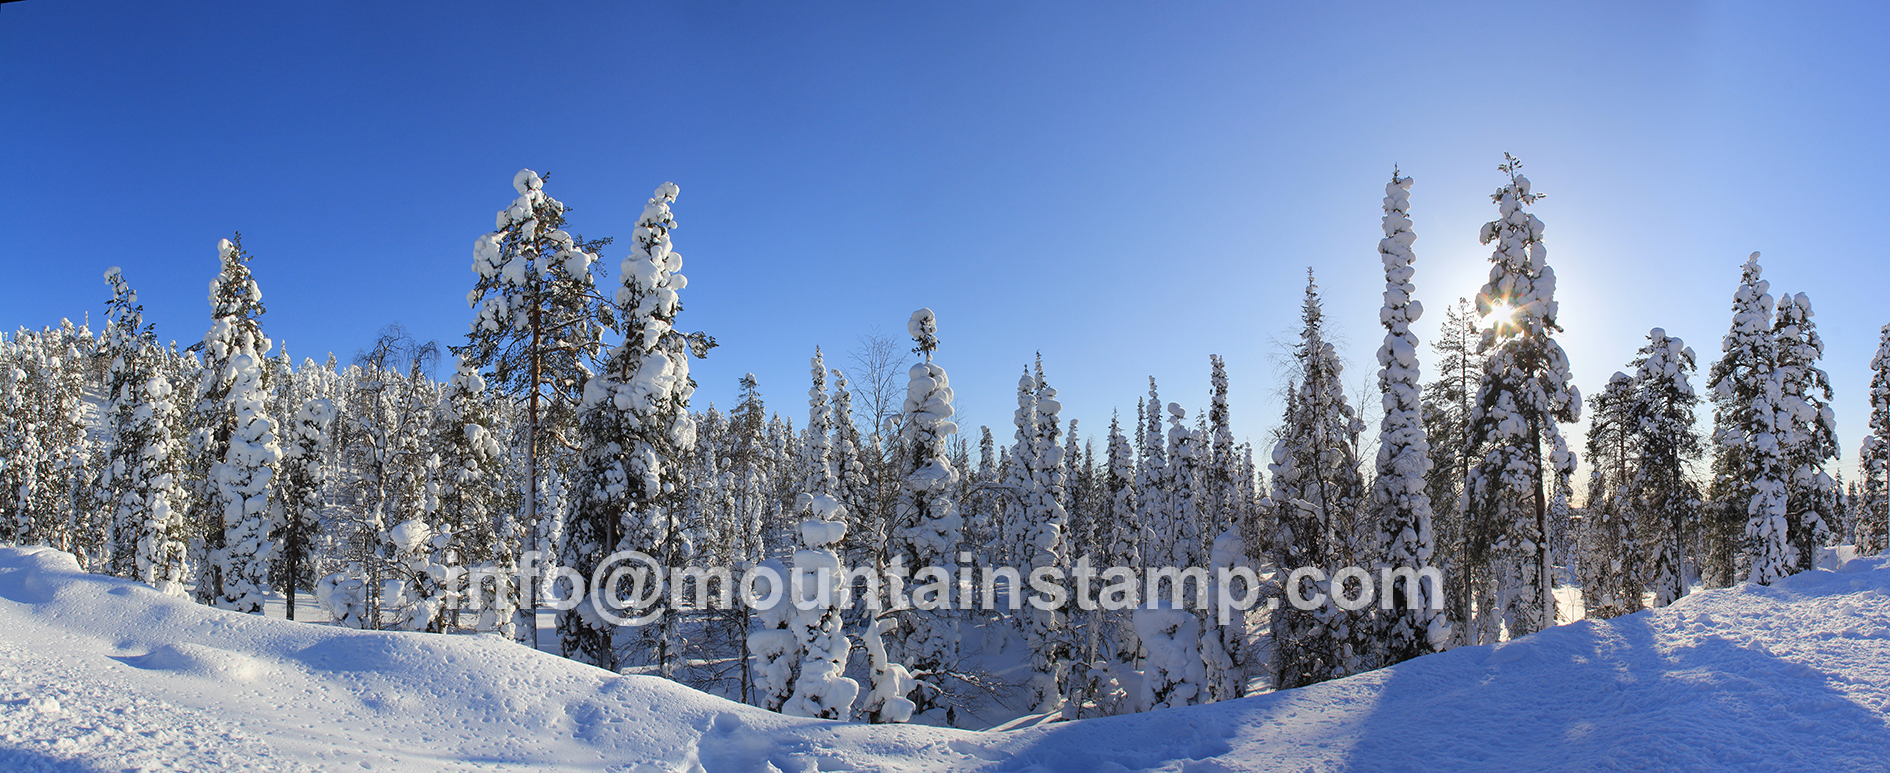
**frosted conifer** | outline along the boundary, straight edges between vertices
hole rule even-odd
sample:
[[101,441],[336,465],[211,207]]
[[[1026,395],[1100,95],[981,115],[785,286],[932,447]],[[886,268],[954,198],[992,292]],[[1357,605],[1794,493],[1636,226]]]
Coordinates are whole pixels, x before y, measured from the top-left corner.
[[[1353,539],[1367,495],[1354,452],[1362,424],[1344,397],[1341,364],[1331,343],[1326,340],[1320,297],[1310,271],[1302,311],[1301,340],[1292,352],[1298,373],[1298,386],[1289,394],[1280,438],[1272,453],[1272,499],[1277,510],[1276,566],[1336,568],[1357,565]],[[1361,621],[1330,605],[1316,610],[1301,610],[1285,603],[1272,615],[1277,687],[1297,687],[1355,673],[1365,667]],[[1325,591],[1324,587],[1301,592],[1306,599]]]
[[957,571],[957,553],[963,525],[951,493],[959,476],[948,460],[946,438],[958,430],[952,421],[952,393],[945,370],[932,361],[938,345],[936,318],[930,309],[920,309],[911,316],[907,327],[924,361],[911,367],[900,425],[902,480],[893,520],[896,533],[892,563],[908,572],[937,569],[944,577],[913,576],[915,605],[926,586],[936,587],[937,609],[905,609],[896,653],[920,685],[910,696],[921,712],[936,704],[946,673],[957,664],[959,639],[952,587]]
[[[1388,568],[1418,570],[1432,566],[1435,543],[1432,507],[1425,480],[1431,466],[1429,443],[1422,418],[1422,395],[1416,339],[1409,326],[1422,316],[1423,307],[1413,296],[1414,255],[1410,247],[1415,239],[1408,214],[1411,177],[1399,177],[1396,172],[1385,188],[1383,227],[1384,237],[1377,245],[1387,282],[1379,319],[1388,332],[1378,353],[1380,391],[1384,409],[1371,501],[1386,550],[1383,560]],[[1441,613],[1441,588],[1414,580],[1391,589],[1381,605],[1381,631],[1386,663],[1395,663],[1444,648],[1451,634],[1448,622]]]
[[1869,434],[1864,438],[1859,455],[1860,478],[1859,495],[1854,507],[1860,555],[1873,555],[1884,551],[1890,531],[1890,325],[1886,325],[1881,332],[1880,345],[1871,361]]
[[1582,400],[1572,381],[1566,354],[1553,336],[1560,331],[1553,270],[1546,261],[1542,222],[1524,208],[1541,198],[1519,171],[1521,163],[1509,155],[1499,169],[1510,179],[1491,196],[1499,209],[1499,218],[1484,225],[1479,239],[1486,244],[1495,243],[1490,278],[1476,297],[1477,309],[1489,324],[1480,349],[1489,355],[1470,422],[1469,436],[1481,454],[1466,483],[1464,508],[1478,532],[1494,539],[1471,546],[1469,561],[1490,565],[1499,598],[1479,610],[1483,629],[1491,629],[1489,617],[1500,606],[1510,637],[1519,637],[1555,624],[1549,500],[1576,467],[1576,456],[1568,450],[1557,424],[1578,421]]
[[1639,457],[1633,480],[1636,513],[1642,542],[1649,550],[1648,584],[1655,597],[1652,606],[1664,607],[1686,593],[1684,546],[1690,543],[1688,528],[1697,518],[1697,495],[1686,475],[1686,465],[1701,454],[1700,440],[1693,430],[1697,400],[1689,380],[1696,368],[1694,352],[1681,339],[1667,336],[1663,329],[1653,328],[1634,362],[1633,443]]
[[[673,327],[681,307],[678,292],[686,286],[680,255],[671,250],[670,230],[676,225],[669,209],[679,190],[667,182],[657,188],[638,219],[631,253],[623,262],[614,301],[623,314],[624,341],[609,352],[598,372],[584,383],[578,423],[583,450],[574,482],[574,511],[568,524],[563,556],[565,563],[587,578],[607,555],[618,550],[641,550],[663,567],[685,566],[694,547],[682,528],[680,508],[686,483],[679,478],[685,456],[695,444],[696,424],[686,408],[696,384],[689,374],[689,356],[704,356],[712,341],[702,334],[684,334]],[[562,651],[567,657],[614,670],[619,665],[611,627],[588,603],[558,615]],[[677,614],[664,613],[654,623],[635,629],[637,654],[669,678],[681,657]],[[665,611],[669,594],[658,594],[659,609],[631,609],[636,616]],[[564,241],[565,260],[585,264],[590,256],[578,254]],[[618,589],[606,588],[591,591],[616,595]]]
[[[1753,525],[1767,544],[1761,551],[1771,560],[1783,560],[1783,491],[1776,436],[1762,448],[1759,438],[1773,435],[1772,424],[1776,417],[1771,390],[1777,363],[1777,351],[1772,322],[1775,304],[1759,263],[1760,252],[1753,252],[1743,266],[1740,284],[1734,294],[1732,326],[1722,341],[1723,357],[1710,368],[1709,381],[1714,409],[1713,509],[1706,535],[1705,578],[1709,584],[1722,587],[1750,577],[1755,544],[1748,536]],[[1778,545],[1770,545],[1773,517],[1779,518]],[[1764,573],[1767,581],[1783,574],[1768,565]]]
[[1825,466],[1839,457],[1834,414],[1831,406],[1832,390],[1828,375],[1818,367],[1824,347],[1815,325],[1810,301],[1804,293],[1780,297],[1774,323],[1778,360],[1774,374],[1779,390],[1774,426],[1786,480],[1787,534],[1795,560],[1790,564],[1790,572],[1807,571],[1815,565],[1821,548],[1829,543],[1835,520],[1839,488]]

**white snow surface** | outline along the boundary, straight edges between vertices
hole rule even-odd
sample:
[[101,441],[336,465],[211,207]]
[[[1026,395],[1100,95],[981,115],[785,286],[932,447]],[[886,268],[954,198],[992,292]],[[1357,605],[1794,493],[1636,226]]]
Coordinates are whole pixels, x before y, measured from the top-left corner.
[[222,611],[165,596],[135,582],[81,573],[71,556],[44,548],[0,547],[0,770],[283,770],[940,771],[1589,770],[1890,770],[1890,558],[1865,558],[1760,586],[1698,592],[1669,607],[1604,622],[1580,621],[1505,644],[1459,649],[1325,684],[1207,705],[985,733],[906,725],[863,725],[782,716],[708,696],[654,677],[619,676],[517,646],[498,637],[362,631]]

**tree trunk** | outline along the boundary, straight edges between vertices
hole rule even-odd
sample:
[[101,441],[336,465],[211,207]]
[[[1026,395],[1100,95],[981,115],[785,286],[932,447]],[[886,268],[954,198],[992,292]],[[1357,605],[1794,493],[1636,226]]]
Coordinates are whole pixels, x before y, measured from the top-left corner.
[[[525,496],[525,526],[533,532],[537,532],[538,520],[537,514],[538,474],[537,441],[539,432],[539,381],[541,377],[541,314],[538,303],[534,303],[530,319],[532,338],[530,350],[530,390],[528,396],[528,431],[526,455],[527,481]],[[540,649],[537,619],[539,584],[534,578],[526,581],[530,586],[528,620],[530,624],[531,647],[535,650]]]
[[1547,509],[1546,482],[1542,463],[1541,432],[1534,435],[1533,452],[1536,471],[1536,485],[1534,495],[1539,534],[1536,546],[1536,556],[1538,572],[1537,585],[1539,612],[1540,618],[1536,630],[1544,630],[1555,625],[1556,605],[1553,589],[1551,545]]

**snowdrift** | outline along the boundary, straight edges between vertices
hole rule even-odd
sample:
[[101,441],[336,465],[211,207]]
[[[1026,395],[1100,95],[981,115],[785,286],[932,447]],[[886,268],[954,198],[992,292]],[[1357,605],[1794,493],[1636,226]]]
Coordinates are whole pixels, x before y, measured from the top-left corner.
[[292,770],[933,771],[1058,771],[1617,770],[1890,770],[1890,558],[1861,559],[1779,583],[1697,593],[1671,608],[1603,623],[1577,622],[1497,647],[1462,648],[1342,681],[1219,704],[989,734],[912,726],[873,726],[790,718],[712,697],[657,678],[612,675],[490,637],[357,631],[222,612],[164,596],[138,583],[82,573],[69,555],[46,549],[0,547],[0,770]]

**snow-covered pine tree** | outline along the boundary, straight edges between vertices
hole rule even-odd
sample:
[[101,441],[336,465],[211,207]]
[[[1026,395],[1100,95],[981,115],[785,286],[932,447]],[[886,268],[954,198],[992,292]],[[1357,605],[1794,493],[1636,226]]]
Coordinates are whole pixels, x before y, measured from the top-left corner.
[[1825,467],[1840,456],[1831,404],[1832,390],[1828,375],[1817,366],[1825,348],[1815,326],[1810,299],[1803,293],[1780,297],[1774,323],[1778,360],[1774,374],[1779,386],[1778,418],[1774,426],[1784,467],[1786,485],[1787,537],[1795,557],[1789,572],[1807,571],[1815,566],[1821,548],[1829,543],[1839,487]]
[[1854,507],[1860,555],[1874,555],[1884,551],[1890,534],[1890,325],[1885,325],[1881,332],[1880,345],[1871,362],[1869,434],[1864,438],[1859,455],[1859,495]]
[[[1064,456],[1066,469],[1065,506],[1068,518],[1063,551],[1066,568],[1087,557],[1092,567],[1101,552],[1097,535],[1100,508],[1105,502],[1096,464],[1095,441],[1089,438],[1079,439],[1079,420],[1072,419],[1065,435]],[[1086,704],[1090,702],[1095,683],[1089,671],[1102,647],[1103,612],[1099,609],[1086,609],[1080,604],[1065,606],[1065,639],[1068,643],[1069,656],[1066,700],[1063,706],[1063,717],[1072,719],[1080,717]]]
[[1586,548],[1581,573],[1586,615],[1595,619],[1607,619],[1640,611],[1646,579],[1646,553],[1636,509],[1637,502],[1630,487],[1638,465],[1636,440],[1636,390],[1633,378],[1617,371],[1601,393],[1590,396],[1590,420],[1585,457],[1591,469],[1584,526]]
[[1065,553],[1072,558],[1093,551],[1093,536],[1091,531],[1093,524],[1092,504],[1095,480],[1093,473],[1093,441],[1079,440],[1078,420],[1072,419],[1064,436],[1062,459],[1065,471],[1062,499],[1069,522],[1065,530]]
[[[1557,424],[1578,421],[1582,403],[1565,353],[1553,336],[1560,331],[1554,272],[1546,261],[1542,222],[1524,208],[1540,198],[1520,171],[1520,162],[1508,154],[1499,169],[1510,179],[1490,197],[1499,207],[1500,218],[1484,225],[1480,237],[1483,244],[1495,243],[1489,280],[1476,296],[1477,309],[1489,324],[1480,349],[1488,354],[1468,432],[1481,457],[1467,480],[1464,507],[1479,536],[1494,537],[1488,544],[1472,544],[1472,558],[1492,566],[1509,635],[1516,638],[1555,624],[1552,547],[1549,543],[1550,499],[1576,465],[1576,456],[1568,450]],[[1487,606],[1477,612],[1481,617],[1497,611]]]
[[[1382,560],[1384,568],[1420,570],[1432,566],[1435,541],[1432,507],[1425,481],[1431,465],[1429,442],[1422,419],[1422,396],[1416,337],[1409,326],[1422,316],[1423,307],[1413,296],[1414,255],[1411,249],[1415,237],[1408,214],[1411,177],[1400,177],[1395,171],[1385,188],[1383,226],[1384,237],[1377,245],[1387,280],[1380,320],[1388,332],[1378,353],[1380,394],[1384,407],[1371,501],[1386,550]],[[1381,606],[1380,632],[1386,665],[1445,648],[1451,636],[1450,625],[1441,611],[1441,588],[1411,579],[1408,584],[1393,586]]]
[[16,334],[0,343],[0,410],[0,442],[7,451],[7,463],[0,466],[0,538],[10,542],[23,542],[27,524],[22,499],[22,492],[29,479],[28,472],[38,447],[33,425],[25,414],[28,399],[29,382],[23,359],[23,345],[30,334],[22,327]]
[[[1317,567],[1326,572],[1358,563],[1350,548],[1366,495],[1354,449],[1363,426],[1344,396],[1341,365],[1334,347],[1326,340],[1320,296],[1309,269],[1300,340],[1293,352],[1298,384],[1289,394],[1278,441],[1272,453],[1272,499],[1277,506],[1276,567]],[[1306,611],[1284,603],[1272,616],[1277,687],[1285,690],[1363,671],[1366,653],[1355,647],[1363,642],[1361,621],[1343,619],[1350,614],[1331,606]],[[1324,587],[1302,591],[1301,597],[1310,599]]]
[[[672,182],[658,187],[637,221],[631,253],[623,262],[615,303],[623,313],[624,341],[609,353],[598,372],[584,383],[578,423],[583,451],[574,485],[576,506],[568,524],[563,561],[588,579],[608,553],[636,549],[654,558],[660,567],[684,567],[693,549],[677,509],[686,482],[678,479],[684,457],[695,444],[695,423],[686,408],[696,384],[689,374],[689,356],[702,357],[713,343],[705,334],[677,332],[673,324],[681,308],[678,292],[686,286],[680,255],[671,250],[670,230],[676,225],[669,209],[679,190]],[[566,657],[615,671],[619,661],[610,626],[588,603],[558,614],[561,650]],[[660,675],[671,678],[681,655],[677,614],[665,613],[655,622],[637,629],[642,661],[656,666]],[[592,258],[571,252],[574,242],[559,239],[569,275]],[[634,615],[666,610],[667,594],[658,594],[658,610],[634,609]],[[593,588],[587,592],[616,595],[617,588]]]
[[609,238],[586,241],[565,231],[567,207],[544,193],[544,179],[527,168],[514,175],[515,201],[496,215],[495,230],[476,239],[472,269],[478,275],[466,301],[477,313],[465,345],[453,349],[490,373],[489,385],[496,393],[524,402],[523,481],[531,493],[523,498],[525,528],[539,529],[543,484],[550,477],[541,471],[542,440],[567,437],[592,370],[586,364],[601,352],[603,330],[618,327],[610,305],[597,295],[593,270],[597,251],[611,242]]
[[[1202,702],[1214,702],[1242,697],[1245,693],[1246,636],[1247,630],[1244,613],[1236,611],[1230,614],[1226,625],[1221,624],[1215,611],[1221,608],[1222,600],[1218,582],[1222,572],[1230,572],[1241,567],[1250,567],[1241,529],[1229,528],[1221,532],[1210,547],[1207,569],[1210,577],[1207,592],[1209,614],[1203,616],[1202,654],[1205,667]],[[1250,595],[1260,589],[1231,586],[1228,590]]]
[[[1743,263],[1740,283],[1733,297],[1731,328],[1722,341],[1723,356],[1710,368],[1709,381],[1714,409],[1712,484],[1710,494],[1714,504],[1704,537],[1703,578],[1712,587],[1724,587],[1751,576],[1748,525],[1764,509],[1763,525],[1768,535],[1774,493],[1783,495],[1776,453],[1761,452],[1758,439],[1772,433],[1771,386],[1777,361],[1776,340],[1772,332],[1774,303],[1756,251]],[[1778,534],[1782,540],[1783,499],[1779,499],[1781,530]],[[1767,579],[1783,576],[1767,568]],[[1775,557],[1783,556],[1781,543]],[[1768,449],[1776,450],[1776,440]]]
[[1697,491],[1686,475],[1686,466],[1701,453],[1700,439],[1693,429],[1697,399],[1689,380],[1696,369],[1694,352],[1681,339],[1667,336],[1662,328],[1654,328],[1632,364],[1636,369],[1632,410],[1633,442],[1638,459],[1632,482],[1640,542],[1649,549],[1648,585],[1654,596],[1653,607],[1664,607],[1685,594],[1687,585],[1685,546],[1694,543],[1687,533],[1697,518]]
[[[917,683],[916,691],[908,695],[921,713],[938,704],[944,688],[944,677],[957,665],[959,636],[951,586],[957,572],[957,550],[962,537],[962,521],[950,493],[959,475],[946,458],[946,438],[958,430],[952,421],[952,393],[945,370],[932,361],[938,345],[936,316],[929,308],[913,312],[907,327],[925,361],[912,366],[900,424],[903,478],[893,522],[896,530],[893,561],[914,574],[913,601],[920,601],[926,585],[936,586],[937,609],[905,609],[901,614],[903,624],[897,630],[896,659],[904,662]],[[934,583],[915,574],[930,569],[942,571],[945,576]]]

